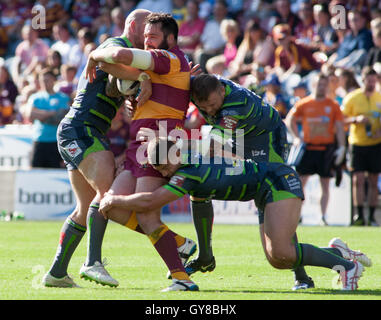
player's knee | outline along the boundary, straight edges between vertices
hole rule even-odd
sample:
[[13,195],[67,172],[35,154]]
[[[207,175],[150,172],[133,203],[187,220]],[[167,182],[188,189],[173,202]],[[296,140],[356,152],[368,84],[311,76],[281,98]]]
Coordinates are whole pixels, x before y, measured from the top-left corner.
[[271,265],[275,268],[278,269],[288,269],[292,268],[294,261],[294,257],[292,256],[287,248],[279,247],[273,247],[267,252],[268,254],[268,260]]

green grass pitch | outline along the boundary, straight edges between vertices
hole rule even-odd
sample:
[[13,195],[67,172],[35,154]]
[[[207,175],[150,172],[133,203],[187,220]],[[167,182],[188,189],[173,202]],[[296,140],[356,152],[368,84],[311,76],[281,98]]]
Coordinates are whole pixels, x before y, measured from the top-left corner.
[[[217,266],[213,273],[195,274],[192,278],[200,287],[200,292],[179,292],[161,293],[160,290],[170,285],[170,280],[165,279],[166,267],[146,237],[131,231],[114,223],[109,223],[104,242],[103,255],[109,262],[107,269],[121,284],[118,288],[105,287],[80,279],[78,274],[81,264],[85,261],[87,237],[86,235],[75,253],[69,266],[69,272],[81,288],[71,289],[43,288],[41,284],[41,278],[51,265],[58,242],[62,221],[52,222],[36,222],[22,221],[18,222],[0,222],[0,300],[177,300],[348,300],[381,299],[381,268],[380,229],[371,227],[298,227],[299,241],[325,247],[331,238],[339,236],[354,249],[359,249],[372,258],[373,266],[366,269],[359,283],[359,290],[352,292],[343,292],[335,287],[336,274],[332,270],[320,268],[306,267],[308,274],[314,278],[316,288],[307,291],[293,292],[291,288],[293,284],[293,273],[288,270],[277,270],[271,267],[265,259],[260,242],[258,226],[236,225],[215,225],[213,232],[213,243]],[[196,239],[193,224],[168,224],[175,232]]]

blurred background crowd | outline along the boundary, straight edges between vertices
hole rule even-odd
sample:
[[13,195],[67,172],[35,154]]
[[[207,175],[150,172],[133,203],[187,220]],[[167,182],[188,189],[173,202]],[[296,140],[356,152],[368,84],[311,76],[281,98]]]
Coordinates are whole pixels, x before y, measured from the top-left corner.
[[[24,110],[30,95],[41,89],[38,76],[43,69],[49,68],[54,76],[54,89],[73,98],[77,82],[86,62],[87,54],[108,37],[120,35],[123,31],[125,18],[134,8],[141,8],[172,13],[179,23],[179,45],[192,61],[200,64],[204,72],[215,73],[231,79],[254,91],[277,108],[284,118],[296,100],[309,94],[311,75],[322,70],[330,79],[329,96],[341,103],[346,94],[361,85],[361,71],[364,66],[372,66],[381,75],[381,2],[377,0],[314,0],[310,1],[300,0],[187,0],[47,0],[41,1],[19,0],[9,1],[1,0],[0,7],[0,125],[17,122],[27,124],[29,120]],[[45,28],[32,28],[33,17],[39,23],[38,16],[41,12],[38,6],[45,7]]]

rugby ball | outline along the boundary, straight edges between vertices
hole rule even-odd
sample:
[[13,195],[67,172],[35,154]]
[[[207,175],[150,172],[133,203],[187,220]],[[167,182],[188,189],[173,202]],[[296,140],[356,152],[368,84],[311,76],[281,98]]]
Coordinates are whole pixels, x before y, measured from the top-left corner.
[[117,87],[120,93],[127,96],[134,95],[138,92],[140,86],[140,82],[139,81],[127,80],[117,79],[116,84],[117,82]]

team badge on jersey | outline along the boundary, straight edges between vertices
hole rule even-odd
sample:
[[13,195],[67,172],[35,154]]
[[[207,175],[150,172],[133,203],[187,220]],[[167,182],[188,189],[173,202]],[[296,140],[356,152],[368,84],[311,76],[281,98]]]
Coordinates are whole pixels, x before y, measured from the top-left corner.
[[234,130],[236,128],[238,121],[238,120],[233,117],[229,116],[225,116],[221,121],[221,126],[226,129]]
[[69,145],[64,148],[65,150],[71,158],[74,158],[78,156],[82,151],[79,147],[76,141],[74,141],[69,144]]

